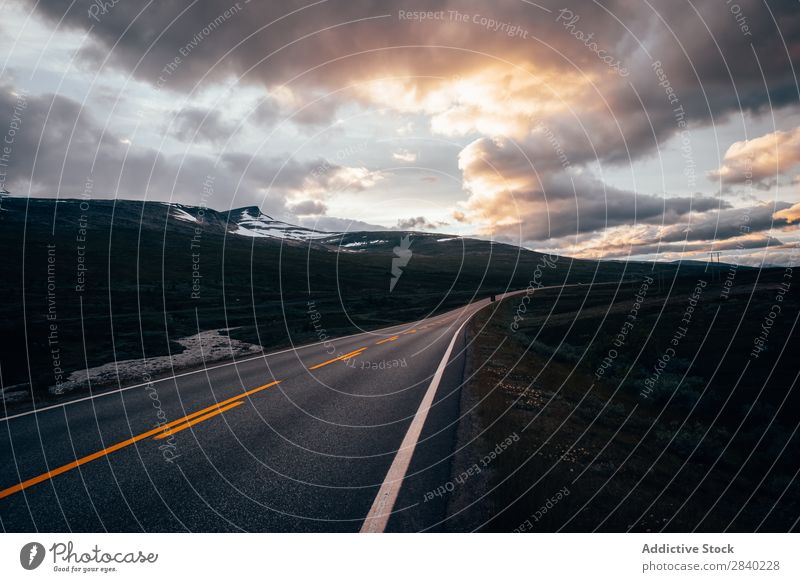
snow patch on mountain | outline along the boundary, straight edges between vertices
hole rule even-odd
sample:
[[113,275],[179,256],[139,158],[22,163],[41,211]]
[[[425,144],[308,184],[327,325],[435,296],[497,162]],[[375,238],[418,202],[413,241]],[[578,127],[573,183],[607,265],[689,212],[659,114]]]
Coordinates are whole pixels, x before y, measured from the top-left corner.
[[377,240],[369,240],[357,241],[344,244],[340,245],[343,247],[358,247],[371,245],[376,244],[381,244],[390,242],[384,239],[379,239]]
[[198,219],[182,209],[178,207],[173,207],[173,211],[171,215],[175,219],[184,221],[197,223]]
[[258,209],[251,208],[230,211],[230,224],[236,228],[231,231],[234,235],[264,238],[274,238],[297,241],[315,240],[329,237],[336,233],[327,232],[299,226],[277,220],[268,215],[261,213]]

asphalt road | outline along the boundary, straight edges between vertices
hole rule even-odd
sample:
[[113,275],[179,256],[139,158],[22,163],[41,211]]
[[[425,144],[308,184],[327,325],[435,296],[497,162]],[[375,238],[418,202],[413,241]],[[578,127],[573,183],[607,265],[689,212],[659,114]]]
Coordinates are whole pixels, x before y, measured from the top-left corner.
[[332,532],[437,530],[446,512],[440,497],[426,502],[425,494],[448,481],[458,416],[465,349],[462,324],[489,301],[483,300],[424,321],[265,355],[0,420],[0,525],[4,531],[227,531]]

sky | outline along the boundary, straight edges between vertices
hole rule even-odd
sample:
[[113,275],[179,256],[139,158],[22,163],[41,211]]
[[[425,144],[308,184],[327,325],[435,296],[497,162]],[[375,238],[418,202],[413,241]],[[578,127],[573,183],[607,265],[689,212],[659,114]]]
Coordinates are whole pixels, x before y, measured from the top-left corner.
[[749,265],[800,264],[800,88],[794,63],[800,56],[800,4],[796,1],[716,0],[655,2],[651,0],[559,1],[314,0],[282,2],[80,0],[0,1],[0,134],[0,183],[14,196],[142,199],[207,206],[220,210],[256,205],[274,218],[325,230],[404,229],[475,236],[582,258],[679,260],[706,259],[709,251],[722,251],[723,260]]

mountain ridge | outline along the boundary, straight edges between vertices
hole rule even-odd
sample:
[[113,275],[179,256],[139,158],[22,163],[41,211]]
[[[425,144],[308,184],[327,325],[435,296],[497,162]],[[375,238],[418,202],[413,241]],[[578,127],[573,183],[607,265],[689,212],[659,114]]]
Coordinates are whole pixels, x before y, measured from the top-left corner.
[[[571,283],[616,282],[623,289],[639,288],[636,282],[660,272],[659,286],[678,276],[705,276],[703,266],[637,262],[602,262],[547,255],[520,247],[477,239],[408,231],[361,231],[330,233],[283,223],[250,207],[221,212],[208,208],[148,201],[23,199],[5,197],[0,206],[0,244],[4,250],[3,270],[10,275],[0,278],[0,332],[6,341],[0,358],[3,386],[25,385],[36,402],[56,398],[57,383],[77,371],[126,360],[145,360],[182,352],[186,347],[178,341],[206,332],[222,333],[234,340],[271,349],[319,340],[319,320],[327,338],[421,319],[505,291]],[[396,272],[396,249],[403,237],[410,237],[408,261]]]

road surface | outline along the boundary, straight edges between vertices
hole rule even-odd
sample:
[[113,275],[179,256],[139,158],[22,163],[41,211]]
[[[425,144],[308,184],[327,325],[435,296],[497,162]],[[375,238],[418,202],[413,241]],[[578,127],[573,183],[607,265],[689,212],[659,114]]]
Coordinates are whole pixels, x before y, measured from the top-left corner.
[[446,510],[442,497],[426,501],[426,493],[449,481],[464,363],[464,322],[489,301],[482,301],[418,322],[224,364],[0,420],[0,524],[5,531],[250,531],[309,532],[414,531],[439,529]]

